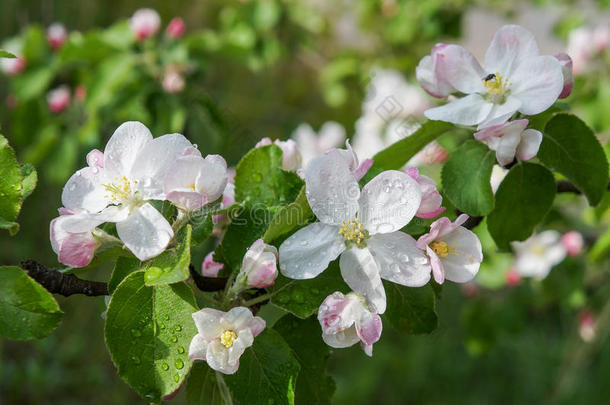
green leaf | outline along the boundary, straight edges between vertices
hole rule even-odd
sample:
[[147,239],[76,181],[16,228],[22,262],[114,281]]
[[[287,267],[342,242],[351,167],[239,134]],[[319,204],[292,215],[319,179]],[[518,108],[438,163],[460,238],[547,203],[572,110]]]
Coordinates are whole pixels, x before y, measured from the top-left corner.
[[284,207],[274,216],[270,224],[263,237],[266,243],[270,243],[278,239],[283,236],[286,236],[293,231],[293,230],[306,224],[313,215],[313,213],[308,203],[305,192],[305,186],[303,186],[295,201]]
[[216,372],[209,367],[204,361],[195,362],[189,375],[186,388],[187,396],[187,405],[232,405],[223,401],[222,395],[219,389]]
[[494,197],[490,183],[490,179],[493,166],[496,161],[495,154],[484,144],[474,140],[469,140],[454,152],[444,166],[441,173],[444,194],[456,208],[472,216],[481,216],[489,214],[494,209]]
[[11,230],[11,235],[18,230],[18,226],[15,226],[15,221],[20,210],[22,201],[22,187],[23,177],[21,169],[16,159],[13,149],[10,147],[6,138],[0,135],[0,221],[0,227]]
[[279,333],[272,329],[267,329],[254,339],[253,347],[247,349],[240,359],[240,367],[234,375],[228,375],[224,378],[236,401],[241,404],[256,405],[294,405],[295,386],[300,367],[289,346],[282,338]]
[[28,197],[34,190],[37,184],[38,178],[36,169],[30,164],[26,163],[21,165],[21,169],[23,178],[22,185],[22,198],[24,199]]
[[135,257],[131,256],[120,256],[117,260],[113,269],[110,279],[108,283],[108,290],[110,295],[112,295],[117,286],[129,275],[134,272],[140,270],[141,266],[140,260]]
[[323,301],[327,296],[337,291],[347,293],[349,289],[343,280],[339,270],[338,259],[331,263],[327,269],[315,278],[307,280],[295,280],[287,278],[280,274],[273,285],[267,289],[275,293],[271,300],[273,304],[303,319],[307,318],[316,312]]
[[15,58],[17,57],[13,54],[4,50],[0,50],[0,58]]
[[39,284],[28,276],[22,269],[12,266],[0,267],[0,335],[10,339],[23,340],[38,339],[47,336],[58,326],[63,314],[53,296]]
[[191,314],[197,310],[192,290],[185,283],[147,287],[144,282],[144,271],[138,271],[131,274],[121,282],[115,290],[109,303],[106,315],[105,331],[105,339],[112,360],[118,369],[118,374],[145,399],[154,402],[160,402],[161,398],[172,393],[179,388],[193,364],[188,358],[188,349],[192,338],[197,332]]
[[0,229],[4,229],[8,231],[11,236],[13,236],[19,231],[20,227],[18,223],[17,222],[7,221],[0,217]]
[[556,184],[552,173],[542,166],[534,163],[520,162],[511,169],[498,188],[496,195],[496,206],[493,212],[487,218],[488,229],[500,249],[508,250],[510,241],[522,241],[531,235],[535,227],[544,217],[551,207],[556,193]]
[[190,276],[189,269],[191,258],[190,250],[191,248],[191,242],[192,226],[189,224],[180,230],[177,236],[177,241],[176,246],[169,249],[147,263],[145,273],[145,282],[147,286],[176,283],[185,280]]
[[[373,165],[369,173],[377,173],[381,169],[386,170],[395,169],[399,169],[403,166],[418,152],[428,144],[444,133],[453,128],[452,124],[439,121],[428,121],[421,126],[418,130],[409,136],[391,145],[373,156]],[[367,181],[373,178],[370,176],[365,176]]]
[[545,127],[543,140],[538,153],[538,157],[543,164],[565,176],[586,195],[590,205],[598,205],[607,187],[609,173],[608,162],[602,147],[592,131],[584,122],[577,117],[569,114],[558,114],[549,120]]
[[28,71],[23,74],[16,77],[14,81],[14,90],[16,95],[22,103],[34,98],[43,97],[47,89],[53,78],[54,73],[50,66],[46,65],[30,71]]
[[235,184],[235,195],[236,201],[241,202],[247,201],[252,204],[263,204],[267,206],[284,205],[295,200],[304,183],[296,173],[282,170],[282,151],[277,145],[268,145],[252,149],[243,157],[236,167]]
[[436,311],[435,295],[432,286],[428,284],[422,287],[407,287],[393,283],[384,280],[383,282],[386,293],[387,301],[387,310],[382,316],[398,331],[408,334],[425,334],[430,333],[438,327],[438,318]]
[[213,230],[214,226],[213,219],[211,214],[204,215],[206,216],[200,215],[193,218],[190,223],[191,223],[193,228],[192,233],[192,241],[194,245],[200,244],[206,241],[210,236]]
[[275,324],[274,329],[279,332],[291,348],[295,357],[300,365],[300,371],[297,380],[295,405],[330,405],[332,396],[335,390],[335,384],[333,379],[326,375],[327,362],[330,355],[330,349],[321,338],[321,327],[315,316],[304,320],[300,320],[292,316],[284,316]]

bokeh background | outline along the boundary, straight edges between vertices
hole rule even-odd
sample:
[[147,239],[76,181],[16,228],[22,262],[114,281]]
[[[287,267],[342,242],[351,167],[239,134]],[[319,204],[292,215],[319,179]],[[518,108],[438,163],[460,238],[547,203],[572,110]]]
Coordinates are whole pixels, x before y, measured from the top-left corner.
[[[84,157],[91,148],[102,148],[114,129],[125,120],[141,120],[156,134],[182,132],[205,153],[220,153],[231,166],[262,137],[288,139],[302,122],[317,130],[328,120],[340,123],[349,137],[360,137],[360,154],[374,154],[376,145],[392,141],[380,128],[375,142],[364,141],[359,125],[378,89],[373,84],[379,68],[400,72],[406,94],[391,94],[417,104],[404,113],[415,124],[421,117],[422,106],[435,101],[417,89],[414,74],[417,63],[437,41],[462,43],[481,58],[494,32],[506,22],[518,23],[535,32],[543,54],[567,51],[580,62],[575,91],[566,101],[594,129],[608,152],[610,121],[610,73],[608,62],[610,2],[602,1],[400,0],[213,0],[185,1],[3,0],[0,5],[0,47],[25,57],[25,69],[17,74],[0,76],[0,125],[22,161],[34,164],[39,172],[39,187],[25,202],[20,217],[21,231],[14,237],[0,233],[0,265],[16,264],[29,257],[59,267],[48,240],[48,224],[57,214],[62,186],[72,172],[85,164]],[[370,359],[357,347],[333,352],[329,368],[337,383],[334,404],[474,404],[501,403],[598,404],[610,402],[610,343],[606,337],[610,321],[608,274],[610,195],[594,210],[580,196],[561,196],[544,224],[562,231],[581,231],[593,253],[564,260],[546,280],[507,285],[506,276],[512,257],[491,253],[475,283],[464,286],[445,284],[439,306],[440,326],[431,336],[402,336],[387,328]],[[116,374],[103,342],[103,297],[57,297],[66,316],[55,334],[37,342],[0,341],[0,404],[105,404],[144,403]],[[141,7],[157,9],[163,24],[155,39],[135,42],[126,20]],[[68,41],[56,52],[47,44],[46,29],[58,21],[70,31]],[[71,93],[70,103],[58,113],[49,109],[48,92],[64,84]],[[174,16],[184,19],[187,32],[179,39],[170,38],[161,31]],[[426,174],[438,175],[439,158],[424,160]],[[82,276],[107,281],[110,269],[101,268]],[[457,140],[440,138],[439,147],[450,154]],[[169,73],[178,74],[183,86],[163,84]],[[483,227],[478,231],[487,248],[491,242]],[[606,246],[597,243],[605,234]],[[174,402],[183,403],[183,392]]]

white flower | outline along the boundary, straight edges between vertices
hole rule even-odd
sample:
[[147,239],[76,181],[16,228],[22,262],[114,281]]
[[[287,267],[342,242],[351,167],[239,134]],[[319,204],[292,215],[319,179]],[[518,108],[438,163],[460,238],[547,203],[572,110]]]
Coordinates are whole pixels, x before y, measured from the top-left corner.
[[296,171],[301,165],[301,155],[295,141],[290,139],[285,141],[281,141],[276,139],[273,143],[270,138],[266,137],[258,142],[255,146],[256,148],[269,145],[274,144],[282,149],[283,154],[282,163],[282,169],[290,171]]
[[48,27],[47,32],[47,40],[52,48],[56,50],[62,47],[68,36],[68,32],[63,24],[59,23],[53,23]]
[[189,350],[189,359],[194,360],[205,360],[211,368],[225,374],[232,374],[236,372],[239,366],[239,359],[246,349],[252,345],[255,337],[263,331],[266,325],[262,318],[253,316],[249,309],[242,307],[236,307],[227,312],[224,312],[209,308],[205,308],[192,314],[198,333],[192,339]]
[[432,223],[430,227],[430,232],[420,237],[417,242],[417,247],[425,251],[430,259],[433,274],[437,283],[441,284],[447,279],[454,282],[463,283],[472,280],[477,273],[483,258],[481,244],[477,236],[469,230],[461,226],[468,218],[467,214],[462,214],[453,223],[446,217],[441,218]]
[[435,73],[459,92],[466,95],[445,105],[427,110],[424,115],[432,120],[439,120],[464,125],[477,125],[481,128],[506,122],[517,111],[527,115],[539,114],[549,108],[557,99],[563,88],[563,78],[561,64],[553,55],[540,56],[535,38],[528,30],[516,25],[506,25],[496,32],[485,56],[485,62],[483,68],[470,52],[458,45],[447,45],[441,50],[443,63]]
[[62,200],[64,206],[73,211],[83,209],[92,214],[96,214],[95,218],[105,222],[115,222],[118,235],[128,248],[141,260],[146,260],[161,253],[173,237],[173,229],[167,221],[148,201],[153,200],[164,200],[163,181],[168,168],[192,144],[180,134],[165,135],[155,139],[144,125],[138,122],[126,122],[119,127],[108,142],[103,154],[103,164],[98,164],[102,154],[97,151],[87,158],[92,162],[99,161],[96,165],[83,168],[75,173],[68,181],[63,189]]
[[563,261],[567,254],[567,250],[561,241],[561,234],[553,230],[547,230],[539,234],[533,235],[524,242],[512,242],[511,244],[516,256],[515,269],[521,276],[542,279],[546,277],[550,271],[552,267]]
[[130,27],[135,37],[139,40],[145,39],[155,34],[159,29],[161,22],[160,16],[155,10],[148,8],[143,8],[137,10],[130,19]]
[[382,322],[379,315],[370,311],[365,302],[364,298],[353,292],[345,295],[340,292],[336,292],[326,298],[320,306],[318,313],[318,318],[323,332],[322,336],[325,343],[334,348],[343,348],[351,346],[360,341],[363,349],[368,356],[372,356],[372,345],[379,340],[382,332]]
[[297,231],[280,246],[280,271],[287,277],[295,279],[312,279],[327,268],[329,263],[340,256],[340,267],[343,278],[350,288],[367,298],[377,313],[383,313],[387,305],[381,278],[407,286],[422,286],[430,279],[430,267],[425,254],[418,249],[413,238],[399,230],[408,224],[418,210],[421,200],[420,186],[407,174],[397,171],[388,171],[381,173],[364,186],[362,193],[346,157],[352,153],[344,150],[334,150],[312,160],[305,170],[306,195],[312,210],[320,221],[309,225]]
[[525,129],[529,122],[527,119],[521,119],[487,127],[474,134],[475,139],[486,143],[490,149],[496,151],[496,157],[499,163],[504,166],[512,162],[516,156],[522,160],[528,160],[536,156],[542,141],[542,133],[534,129]]
[[341,146],[344,142],[346,137],[345,130],[341,124],[331,121],[322,124],[318,134],[307,124],[301,124],[296,128],[291,137],[295,140],[302,157],[302,166],[306,167],[309,162],[314,158],[334,148]]

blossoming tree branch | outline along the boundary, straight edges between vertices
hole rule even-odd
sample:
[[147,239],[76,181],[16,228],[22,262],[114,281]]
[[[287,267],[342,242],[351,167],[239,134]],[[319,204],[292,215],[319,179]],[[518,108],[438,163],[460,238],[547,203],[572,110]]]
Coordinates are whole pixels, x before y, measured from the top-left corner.
[[[372,158],[359,156],[366,134],[341,148],[342,137],[330,123],[317,138],[301,127],[301,142],[263,139],[231,170],[221,155],[207,155],[180,133],[154,136],[142,122],[125,122],[116,129],[103,149],[88,152],[85,166],[70,177],[63,189],[58,217],[50,222],[50,244],[65,269],[54,270],[32,260],[0,270],[0,334],[13,340],[47,337],[61,321],[62,313],[52,294],[109,295],[104,319],[90,326],[104,329],[107,349],[120,377],[145,399],[158,404],[186,388],[189,403],[260,404],[329,403],[335,384],[324,374],[329,351],[359,344],[365,355],[372,356],[385,326],[409,334],[429,334],[437,328],[436,302],[444,282],[467,283],[476,277],[484,257],[482,244],[472,227],[486,227],[498,248],[518,254],[514,277],[546,277],[552,266],[583,244],[576,234],[562,236],[551,230],[537,231],[559,191],[583,193],[591,206],[597,205],[608,186],[608,164],[602,147],[589,127],[557,100],[568,96],[573,88],[572,63],[569,55],[540,55],[534,36],[522,27],[509,24],[496,31],[482,64],[463,46],[439,43],[417,66],[416,77],[424,90],[441,101],[424,112],[429,121],[417,126],[410,135],[378,149]],[[0,140],[0,226],[15,234],[18,230],[17,216],[23,201],[36,186],[36,169],[19,163],[4,136]],[[413,164],[413,158],[439,138],[458,129],[470,135],[443,165],[440,187]],[[139,39],[158,29],[158,16],[145,11],[132,19]],[[83,280],[78,272],[112,261],[114,268],[103,283]],[[191,254],[211,237],[218,243],[201,264],[191,262]],[[52,109],[59,110],[64,97],[60,88],[48,96]],[[505,178],[493,186],[492,171],[497,161]],[[54,27],[53,42],[58,46],[62,32]],[[369,130],[377,124],[372,120],[358,123]],[[172,32],[183,29],[175,23]]]

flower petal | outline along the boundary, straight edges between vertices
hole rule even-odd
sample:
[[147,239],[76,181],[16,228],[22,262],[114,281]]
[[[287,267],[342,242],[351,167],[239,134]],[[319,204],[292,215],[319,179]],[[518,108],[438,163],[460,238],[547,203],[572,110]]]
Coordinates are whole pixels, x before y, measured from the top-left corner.
[[381,319],[379,315],[368,311],[364,311],[362,317],[356,324],[356,330],[358,335],[360,339],[365,345],[369,346],[375,343],[380,339],[382,331],[382,323]]
[[527,115],[534,115],[542,112],[549,108],[558,98],[563,88],[563,76],[560,62],[552,56],[539,56],[534,59],[525,61],[514,74],[511,78],[513,85],[511,89],[511,96],[518,98],[521,102],[520,112]]
[[437,77],[441,77],[447,82],[460,92],[468,94],[473,93],[484,92],[483,78],[485,77],[487,72],[485,72],[476,59],[470,52],[461,46],[457,45],[448,45],[438,52],[439,61],[437,63]]
[[189,351],[188,355],[190,360],[205,360],[205,357],[207,349],[208,341],[200,334],[196,334],[193,338],[190,344]]
[[496,32],[486,53],[484,67],[488,73],[499,73],[504,76],[508,76],[512,79],[511,74],[526,61],[539,56],[539,50],[534,35],[526,29],[517,25],[505,25]]
[[379,268],[369,249],[352,248],[343,253],[340,258],[340,267],[343,278],[347,285],[353,290],[363,295],[374,309],[375,312],[381,314],[385,312],[386,306],[386,297],[384,288],[380,277]]
[[237,370],[239,366],[239,363],[229,364],[229,351],[226,347],[221,344],[219,340],[216,340],[208,343],[206,354],[206,361],[211,368],[217,371],[221,372],[225,374],[234,374]]
[[497,142],[495,146],[496,154],[497,159],[501,166],[505,166],[513,161],[520,141],[521,141],[521,137],[520,133],[514,132],[510,132],[501,137],[496,138]]
[[456,100],[442,106],[429,109],[425,111],[424,115],[431,120],[438,120],[463,125],[476,125],[484,121],[492,110],[493,104],[485,99],[479,94],[471,94],[467,96]]
[[153,139],[152,135],[147,127],[140,122],[132,121],[124,123],[117,128],[105,147],[104,154],[104,167],[108,172],[110,178],[117,176],[129,176],[140,151]]
[[370,234],[394,232],[408,224],[418,211],[422,199],[420,187],[414,179],[405,173],[394,170],[389,170],[378,175],[363,187],[359,203],[360,207],[358,215],[361,222]]
[[521,135],[521,141],[517,149],[517,157],[522,160],[528,160],[536,156],[542,141],[542,133],[534,129],[526,129]]
[[313,223],[301,229],[284,241],[279,249],[279,261],[281,273],[288,278],[297,279],[310,279],[315,277],[327,268],[330,262],[336,259],[345,249],[344,239],[338,232],[338,227],[321,223]]
[[220,321],[225,314],[224,312],[210,308],[204,308],[192,314],[192,317],[199,333],[207,340],[212,340],[218,337],[223,332]]
[[105,196],[108,192],[103,185],[106,179],[104,170],[90,167],[86,167],[79,170],[70,177],[63,189],[62,194],[62,202],[65,207],[73,211],[84,209],[92,213],[99,212],[107,206],[108,202]]
[[426,252],[430,259],[432,270],[433,275],[435,280],[438,284],[443,284],[445,277],[443,264],[440,259],[436,254],[430,247],[426,246]]
[[477,236],[469,230],[461,226],[445,236],[441,239],[448,244],[450,248],[449,255],[441,259],[443,266],[446,279],[454,282],[463,283],[472,280],[479,270],[480,264],[483,258],[481,244]]
[[325,343],[330,346],[334,348],[344,348],[349,347],[360,341],[360,339],[356,331],[355,325],[349,328],[337,333],[331,334],[325,334],[323,333],[322,337]]
[[521,106],[521,100],[518,98],[513,96],[509,96],[503,104],[494,104],[493,107],[486,118],[478,126],[479,129],[489,126],[501,124],[505,123],[514,113],[518,111]]
[[231,329],[240,330],[248,327],[250,320],[252,320],[253,316],[251,312],[248,308],[244,307],[234,307],[223,315],[221,322]]
[[164,251],[167,245],[174,235],[172,228],[165,218],[151,205],[147,203],[132,212],[130,216],[125,220],[117,223],[116,228],[119,236],[129,250],[140,260],[146,260],[156,256]]

